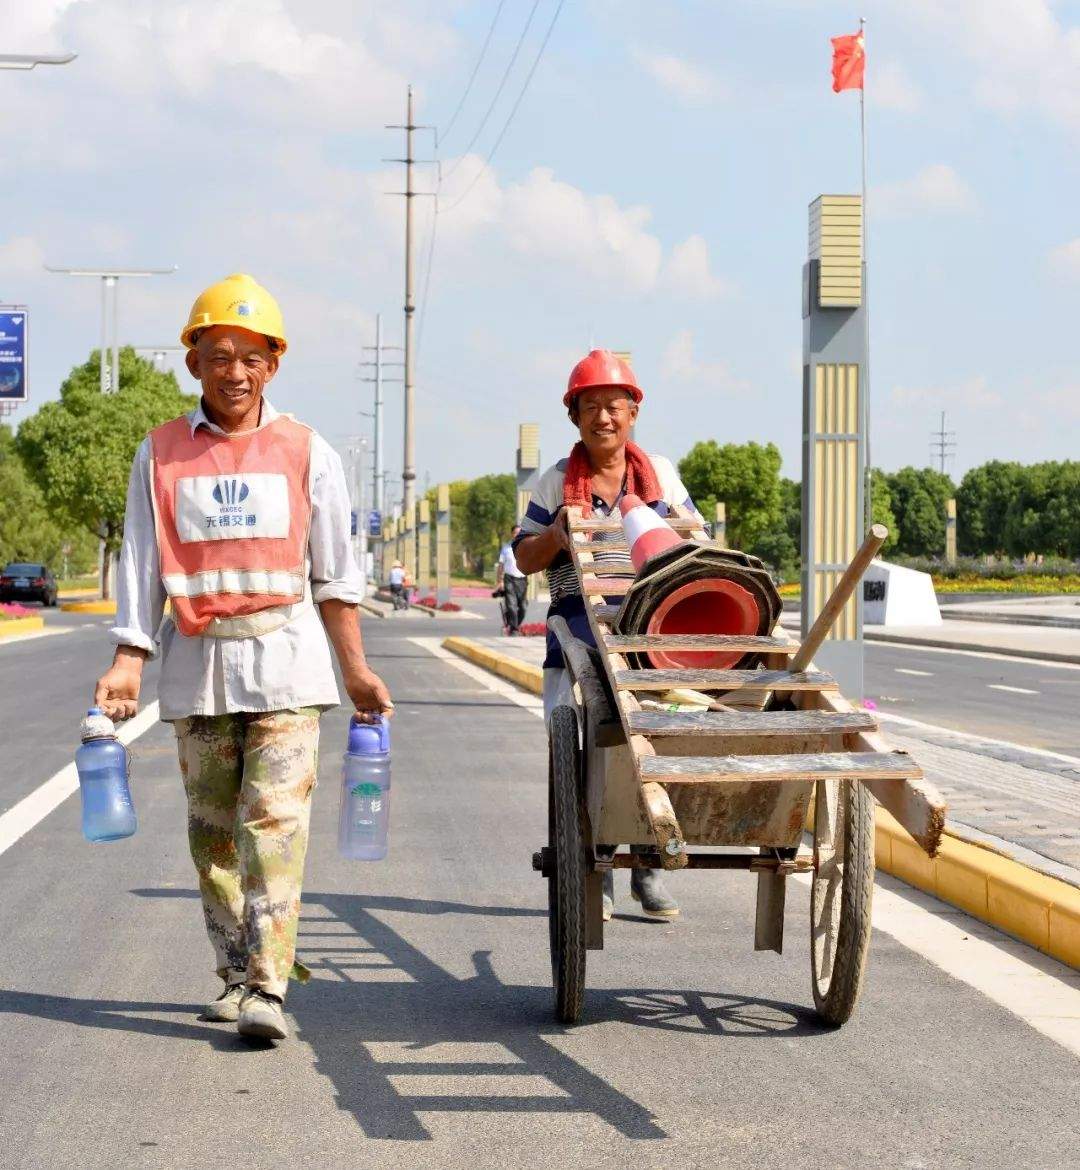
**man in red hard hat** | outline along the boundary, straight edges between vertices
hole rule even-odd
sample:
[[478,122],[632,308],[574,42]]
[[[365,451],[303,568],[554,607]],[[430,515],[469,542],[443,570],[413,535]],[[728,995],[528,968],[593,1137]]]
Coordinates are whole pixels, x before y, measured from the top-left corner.
[[[670,459],[646,453],[629,439],[644,395],[629,364],[609,350],[594,349],[572,369],[563,403],[580,436],[569,455],[544,472],[530,502],[513,546],[518,566],[526,574],[545,570],[552,598],[548,616],[563,616],[574,634],[591,645],[595,645],[570,552],[571,547],[565,508],[578,505],[598,516],[619,516],[619,503],[626,495],[636,495],[663,517],[676,505],[696,510]],[[678,906],[665,889],[661,870],[631,870],[631,894],[649,916],[668,919],[678,916]],[[571,686],[557,639],[549,632],[544,667],[544,707],[546,720],[557,706],[573,702]],[[628,552],[595,553],[597,566],[631,563]],[[604,918],[609,919],[613,912],[613,875],[609,869],[604,875]],[[596,534],[593,540],[618,539],[618,534]]]

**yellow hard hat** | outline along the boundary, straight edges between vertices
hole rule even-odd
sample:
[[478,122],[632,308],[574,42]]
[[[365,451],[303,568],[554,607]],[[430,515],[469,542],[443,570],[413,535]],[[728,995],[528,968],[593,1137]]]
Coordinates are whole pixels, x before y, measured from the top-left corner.
[[279,306],[273,297],[248,274],[238,273],[230,275],[205,289],[194,301],[187,324],[179,337],[183,345],[193,349],[199,331],[214,325],[236,325],[263,334],[274,342],[276,353],[283,354],[287,348],[282,317]]

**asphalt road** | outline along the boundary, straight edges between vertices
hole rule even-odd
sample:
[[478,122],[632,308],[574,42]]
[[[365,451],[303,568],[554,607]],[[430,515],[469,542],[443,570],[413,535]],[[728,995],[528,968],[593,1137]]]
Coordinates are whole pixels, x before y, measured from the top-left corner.
[[[1080,1076],[1076,1055],[884,930],[876,930],[866,991],[857,1016],[841,1031],[823,1030],[810,1010],[806,892],[791,886],[784,956],[752,953],[753,883],[740,874],[680,874],[672,881],[685,913],[677,925],[650,924],[632,915],[625,891],[604,952],[590,956],[586,1021],[572,1030],[552,1023],[544,884],[528,865],[545,829],[545,740],[536,715],[410,640],[475,626],[412,620],[365,623],[369,654],[396,696],[391,857],[376,866],[341,861],[333,848],[345,713],[325,717],[300,944],[314,979],[289,994],[297,1038],[272,1050],[245,1047],[228,1026],[199,1023],[196,1011],[216,991],[185,842],[183,805],[170,728],[158,724],[133,744],[140,831],[129,841],[91,848],[79,836],[77,799],[72,797],[1,854],[0,1059],[0,1163],[6,1168],[152,1166],[474,1167],[661,1166],[866,1167],[1075,1167]],[[4,703],[0,813],[71,758],[86,692],[106,653],[100,621],[79,620],[89,630],[0,647]],[[1045,991],[1080,983],[1042,960],[1032,969]],[[990,939],[995,963],[1025,963],[1026,947]],[[908,919],[931,933],[937,920],[912,902]],[[890,909],[887,886],[876,909]]]

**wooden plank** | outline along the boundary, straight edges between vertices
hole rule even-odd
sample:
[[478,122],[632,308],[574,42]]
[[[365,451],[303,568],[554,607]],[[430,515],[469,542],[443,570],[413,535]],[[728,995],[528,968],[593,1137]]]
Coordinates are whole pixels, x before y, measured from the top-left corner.
[[806,672],[735,670],[667,670],[641,669],[637,670],[615,670],[615,685],[619,690],[642,691],[660,691],[680,687],[720,691],[752,690],[758,692],[781,689],[785,691],[816,691],[837,689],[836,681],[825,672]]
[[591,607],[591,613],[595,618],[597,623],[609,626],[613,623],[619,611],[620,607],[615,605],[610,605],[598,604]]
[[613,562],[597,560],[588,554],[584,554],[578,559],[583,572],[600,576],[636,577],[638,570],[629,562],[621,563],[617,561]]
[[599,577],[592,574],[582,575],[581,584],[583,593],[586,597],[593,596],[619,596],[627,593],[634,583],[633,579],[622,578]]
[[654,649],[670,649],[712,651],[735,651],[786,654],[795,654],[799,644],[784,639],[764,636],[691,634],[675,635],[641,634],[622,635],[606,634],[603,639],[604,648],[624,652]]
[[[606,532],[620,533],[624,532],[621,520],[615,520],[603,517],[575,518],[571,517],[569,521],[569,529],[571,533]],[[681,532],[690,532],[701,529],[702,525],[700,520],[682,517],[664,517],[665,522],[675,530]]]
[[792,755],[720,756],[687,757],[683,756],[650,756],[639,761],[642,779],[667,783],[704,783],[732,781],[740,782],[753,781],[855,779],[860,780],[883,779],[901,780],[921,776],[921,770],[905,751],[885,752],[839,752]]
[[764,737],[833,735],[876,730],[877,720],[869,712],[834,713],[821,711],[721,712],[704,711],[686,712],[668,712],[644,710],[627,716],[631,732],[651,737],[682,736],[699,737],[703,736]]
[[641,790],[647,816],[654,834],[661,856],[663,869],[685,868],[688,860],[684,839],[668,793],[659,783],[642,783]]

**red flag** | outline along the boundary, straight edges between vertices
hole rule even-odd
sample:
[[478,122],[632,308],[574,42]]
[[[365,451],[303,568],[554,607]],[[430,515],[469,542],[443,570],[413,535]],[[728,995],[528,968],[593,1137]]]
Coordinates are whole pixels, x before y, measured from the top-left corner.
[[831,38],[833,49],[832,71],[834,92],[850,89],[862,89],[864,85],[865,55],[863,34],[856,34]]

